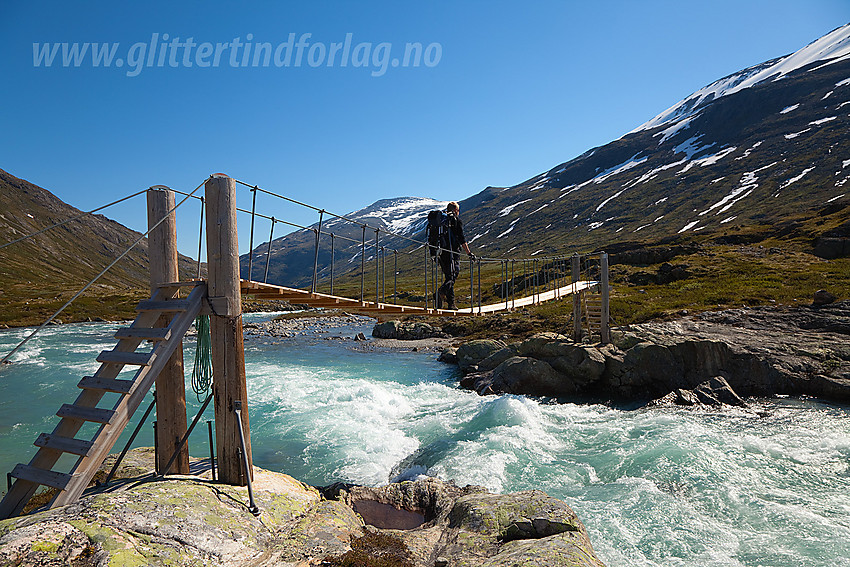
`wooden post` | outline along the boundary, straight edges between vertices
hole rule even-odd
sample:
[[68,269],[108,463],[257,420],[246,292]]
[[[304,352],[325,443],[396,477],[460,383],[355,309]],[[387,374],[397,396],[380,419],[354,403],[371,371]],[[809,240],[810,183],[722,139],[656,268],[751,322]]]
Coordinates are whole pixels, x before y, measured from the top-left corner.
[[[181,344],[173,354],[156,379],[157,407],[157,470],[162,470],[178,448],[180,440],[186,432],[187,424],[183,352]],[[160,284],[179,281],[176,220],[175,203],[175,194],[167,187],[159,185],[150,188],[147,193],[148,227],[151,231],[148,237],[148,251],[150,266],[150,282],[152,295]],[[170,472],[178,474],[189,474],[189,455],[188,444],[184,444],[173,464]],[[168,316],[162,316],[157,326],[168,326]],[[152,229],[164,216],[167,219]]]
[[217,454],[220,481],[234,485],[247,485],[247,478],[241,473],[243,468],[239,451],[241,446],[239,427],[233,401],[241,401],[242,426],[245,434],[246,457],[249,464],[247,473],[253,477],[243,340],[238,246],[236,216],[236,193],[234,180],[223,174],[214,174],[205,184],[207,221],[208,271],[208,286],[212,351],[213,381]]
[[580,255],[574,254],[571,259],[571,272],[573,288],[573,340],[577,342],[581,341],[582,336],[581,317],[581,292],[575,289],[575,287],[580,278]]
[[601,273],[600,278],[601,294],[602,298],[600,330],[601,340],[603,344],[611,343],[609,319],[609,274],[608,257],[607,253],[601,253],[600,268]]

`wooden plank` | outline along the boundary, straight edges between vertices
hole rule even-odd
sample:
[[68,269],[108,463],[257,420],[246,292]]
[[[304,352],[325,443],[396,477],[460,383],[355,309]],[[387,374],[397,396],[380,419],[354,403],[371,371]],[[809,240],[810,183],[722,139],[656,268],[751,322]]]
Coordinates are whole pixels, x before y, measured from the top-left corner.
[[187,310],[189,306],[187,300],[183,299],[174,299],[170,300],[144,300],[139,303],[136,310],[140,312],[145,311],[176,312],[183,312]]
[[13,477],[38,484],[52,487],[61,490],[65,488],[72,477],[71,475],[50,470],[46,470],[34,467],[28,465],[18,464],[13,470],[11,474]]
[[116,413],[114,410],[89,407],[79,406],[71,404],[63,404],[56,415],[63,418],[101,423],[106,424],[110,422]]
[[149,366],[155,357],[153,352],[148,353],[142,352],[126,352],[112,350],[114,351],[104,351],[96,358],[97,362],[106,363],[125,364],[143,366]]
[[125,339],[140,339],[152,341],[160,341],[167,340],[171,335],[171,330],[167,328],[129,327],[125,327],[117,330],[113,337],[120,340]]
[[103,378],[91,376],[84,376],[78,384],[78,388],[82,389],[99,390],[127,395],[132,391],[134,384],[133,380],[122,380],[107,378]]
[[83,440],[45,433],[41,433],[34,444],[36,446],[74,454],[81,456],[86,456],[93,446],[93,441]]

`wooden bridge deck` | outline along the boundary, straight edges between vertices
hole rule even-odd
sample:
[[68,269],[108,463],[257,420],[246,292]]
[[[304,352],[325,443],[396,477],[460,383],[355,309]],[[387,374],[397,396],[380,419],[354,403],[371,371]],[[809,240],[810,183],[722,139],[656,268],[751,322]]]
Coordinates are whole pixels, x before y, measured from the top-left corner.
[[450,310],[386,303],[363,301],[321,293],[313,293],[309,291],[246,280],[242,279],[241,284],[242,294],[265,300],[284,300],[290,303],[309,305],[313,307],[334,308],[362,313],[373,316],[420,314],[436,316],[476,315],[508,311],[517,308],[555,300],[597,285],[595,281],[580,281],[570,285],[524,297],[481,306],[467,307],[455,310]]

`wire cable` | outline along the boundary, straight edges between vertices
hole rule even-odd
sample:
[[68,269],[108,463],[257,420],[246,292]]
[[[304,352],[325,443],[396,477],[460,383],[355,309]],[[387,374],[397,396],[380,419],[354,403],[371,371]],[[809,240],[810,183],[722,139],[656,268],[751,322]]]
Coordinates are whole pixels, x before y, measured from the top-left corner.
[[[176,211],[190,197],[187,196],[172,208],[158,221],[143,234],[128,248],[118,257],[114,260],[70,299],[59,309],[8,353],[0,362],[0,368],[9,361],[9,360],[19,349],[48,325],[65,309],[78,298],[109,270],[113,267],[121,260],[156,228],[166,220],[172,212]],[[205,185],[206,180],[192,191],[192,195]]]
[[0,245],[0,250],[6,247],[28,239],[43,233],[54,228],[56,228],[74,220],[76,220],[86,215],[89,215],[137,196],[146,192],[148,190],[146,189],[120,199],[87,212],[83,212],[75,216],[32,233],[7,243]]

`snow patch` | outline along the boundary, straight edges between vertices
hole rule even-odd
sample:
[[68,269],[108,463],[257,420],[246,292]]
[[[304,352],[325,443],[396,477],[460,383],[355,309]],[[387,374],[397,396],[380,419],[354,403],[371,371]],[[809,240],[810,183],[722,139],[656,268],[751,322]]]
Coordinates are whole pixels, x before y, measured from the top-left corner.
[[649,171],[636,180],[629,185],[632,186],[642,183],[648,182],[650,180],[654,179],[657,175],[663,171],[676,167],[688,161],[688,158],[681,159],[682,160],[664,165]]
[[804,176],[816,168],[812,167],[801,171],[803,172],[794,177],[787,180],[780,185],[780,190],[784,189],[787,187],[803,178]]
[[834,91],[829,91],[829,92],[825,94],[823,98],[820,100],[824,100],[826,99],[833,94]]
[[841,194],[837,196],[830,199],[826,201],[826,203],[830,203],[839,199],[845,196],[845,194]]
[[703,134],[699,134],[692,137],[673,148],[673,153],[685,153],[686,157],[688,160],[692,159],[694,155],[710,148],[716,144],[716,143],[700,146],[697,145],[698,140],[704,136]]
[[685,119],[677,122],[670,127],[653,135],[653,137],[661,136],[661,139],[658,144],[659,145],[663,144],[668,139],[673,137],[683,130],[689,127],[691,122],[699,116],[699,113],[696,114]]
[[699,221],[694,221],[687,224],[681,229],[677,233],[682,233],[687,231],[691,229],[698,224]]
[[709,208],[699,213],[700,217],[712,211],[717,208],[721,209],[715,214],[719,214],[726,211],[737,202],[751,194],[753,189],[757,188],[759,184],[753,183],[748,185],[744,185],[735,189],[719,201],[710,206]]
[[691,161],[688,165],[679,172],[681,174],[696,166],[700,166],[703,167],[716,164],[720,160],[738,149],[736,147],[732,146],[722,150],[719,152],[710,156]]
[[606,199],[596,207],[595,212],[599,212],[607,203],[621,195],[626,189],[623,189]]
[[525,199],[527,200],[520,201],[512,205],[510,205],[504,208],[499,212],[498,216],[501,217],[505,216],[511,213],[513,209],[522,204],[531,201],[531,199]]
[[791,106],[785,107],[782,111],[781,109],[780,114],[786,114],[795,110],[800,107],[799,103]]
[[746,150],[745,151],[742,155],[734,159],[738,161],[748,158],[756,148],[758,148],[765,141],[761,141],[757,142],[750,148]]
[[830,122],[831,121],[837,119],[836,115],[831,117],[829,117],[814,121],[810,122],[809,125],[819,126],[819,125]]
[[807,128],[807,129],[794,133],[790,134],[786,134],[784,135],[785,139],[789,139],[787,140],[793,139],[811,130],[811,128]]
[[507,230],[500,234],[496,237],[497,239],[502,237],[510,233],[514,228],[516,223],[519,219],[519,217],[512,222]]
[[730,222],[735,219],[737,218],[737,214],[736,216],[732,216],[722,220],[721,222],[720,220],[720,224],[724,224]]
[[836,88],[837,87],[847,86],[850,85],[850,78],[843,80],[835,84]]

